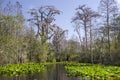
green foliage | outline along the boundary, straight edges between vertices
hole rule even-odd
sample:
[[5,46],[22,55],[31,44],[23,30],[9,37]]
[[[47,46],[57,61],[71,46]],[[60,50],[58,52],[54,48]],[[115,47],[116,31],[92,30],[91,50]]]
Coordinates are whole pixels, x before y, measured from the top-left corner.
[[44,72],[46,70],[46,66],[58,64],[65,64],[62,62],[51,62],[53,63],[49,62],[44,62],[46,63],[29,63],[15,64],[9,64],[1,65],[0,68],[0,75],[5,76],[25,76],[38,73],[40,72]]
[[67,63],[67,66],[66,64],[65,68],[67,72],[68,77],[69,76],[80,77],[84,77],[82,78],[88,77],[88,79],[86,80],[97,80],[95,79],[99,80],[104,79],[108,80],[115,79],[120,79],[120,67],[114,66],[108,66],[93,64],[78,63]]
[[0,66],[0,74],[6,76],[24,76],[30,74],[39,73],[37,72],[42,72],[46,69],[45,68],[44,64],[38,63],[27,63],[25,64],[7,64],[3,66]]
[[[1,59],[3,59],[3,62],[0,63],[10,63],[15,61],[15,59],[16,61],[15,56],[18,56],[16,54],[16,50],[15,50],[17,46],[15,42],[16,42],[16,31],[19,30],[19,29],[16,24],[16,22],[14,16],[6,16],[2,15],[4,16],[0,16],[0,22],[1,20],[0,27],[0,43],[1,45],[0,50],[1,50],[0,54],[2,57],[6,57]],[[17,41],[18,42],[19,42],[18,38]]]
[[[21,6],[19,2],[16,2],[19,4],[13,5],[18,7],[13,8],[9,5],[14,6],[10,3],[9,2],[5,7],[10,9],[8,11],[4,10],[7,12],[1,11],[0,19],[0,64],[13,63],[35,62],[45,62],[47,61],[54,62],[56,57],[56,60],[61,61],[71,61],[92,62],[93,59],[93,63],[102,63],[106,64],[107,63],[116,65],[120,65],[120,54],[119,56],[120,48],[120,31],[119,27],[120,23],[120,16],[116,14],[111,13],[109,25],[106,26],[107,25],[102,26],[96,25],[96,23],[92,24],[95,21],[91,21],[93,16],[93,18],[98,15],[92,15],[95,13],[91,13],[92,10],[84,5],[80,8],[79,10],[85,9],[89,12],[92,14],[88,14],[85,10],[85,14],[89,16],[87,18],[85,22],[84,22],[83,18],[79,17],[85,17],[85,15],[84,14],[78,11],[75,17],[77,21],[77,17],[79,18],[79,19],[77,28],[82,30],[83,32],[82,25],[84,26],[85,35],[81,35],[79,31],[79,29],[78,32],[80,38],[80,42],[75,38],[67,40],[64,35],[61,35],[65,32],[63,30],[57,26],[53,25],[54,17],[52,11],[49,12],[49,9],[54,11],[56,12],[56,10],[59,15],[59,10],[57,10],[51,9],[53,8],[49,6],[43,7],[41,7],[41,12],[37,10],[38,9],[32,9],[31,13],[33,17],[33,18],[29,19],[32,20],[34,24],[34,28],[32,24],[28,27],[24,25],[24,16],[22,15],[22,11]],[[96,28],[101,27],[97,31],[92,28],[95,24]],[[89,31],[93,31],[91,35],[88,35]],[[39,12],[39,14],[34,13],[34,10],[36,10],[36,12]],[[81,20],[82,21],[87,24],[81,24]],[[78,13],[81,13],[81,16],[78,16],[79,14]],[[107,27],[107,26],[109,26],[109,31]],[[98,33],[94,34],[94,31]],[[46,12],[47,13],[49,14],[47,16]],[[42,18],[41,14],[42,15],[44,16]],[[109,35],[109,39],[108,41],[108,37]],[[108,52],[108,48],[110,49]],[[38,30],[35,29],[38,28]],[[61,38],[64,37],[64,39]],[[54,43],[51,42],[55,41],[54,42]],[[103,7],[105,6],[100,6]],[[111,16],[113,15],[114,17]],[[107,44],[109,43],[110,45]]]
[[47,55],[47,61],[50,62],[55,62],[56,61],[55,58],[55,52],[51,50],[49,50],[49,53]]
[[39,61],[43,62],[47,61],[47,56],[49,49],[49,45],[47,43],[43,43],[45,44],[42,44],[38,55],[39,59]]

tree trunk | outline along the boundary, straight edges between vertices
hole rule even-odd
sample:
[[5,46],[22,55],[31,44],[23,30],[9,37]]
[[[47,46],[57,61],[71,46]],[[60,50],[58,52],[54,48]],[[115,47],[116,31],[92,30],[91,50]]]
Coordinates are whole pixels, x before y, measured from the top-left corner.
[[86,47],[85,45],[86,51],[88,50],[87,41],[87,31],[86,22],[84,22],[84,25],[85,29],[84,27],[85,31],[85,40],[86,44],[85,42]]

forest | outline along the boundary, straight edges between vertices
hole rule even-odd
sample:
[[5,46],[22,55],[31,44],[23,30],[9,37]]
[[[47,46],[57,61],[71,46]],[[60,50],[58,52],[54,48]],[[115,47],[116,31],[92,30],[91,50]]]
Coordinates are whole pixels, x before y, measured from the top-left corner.
[[22,3],[18,2],[13,3],[9,2],[4,6],[2,6],[3,1],[1,0],[0,1],[0,53],[0,64],[16,63],[37,62],[59,62],[68,61],[88,63],[99,63],[103,64],[120,65],[120,53],[119,55],[120,49],[120,14],[119,9],[116,2],[113,0],[102,0],[100,1],[100,5],[98,7],[98,11],[95,11],[91,8],[86,5],[77,5],[79,6],[75,8],[76,13],[72,15],[75,17],[71,17],[71,21],[74,25],[72,26],[76,34],[77,38],[73,36],[69,39],[66,38],[68,31],[69,30],[64,30],[60,27],[56,25],[58,24],[53,23],[55,20],[55,16],[61,14],[60,10],[56,9],[54,6],[48,5],[44,6],[40,6],[40,8],[35,8],[28,10],[28,15],[30,15],[29,19],[25,18],[23,13],[22,12]]
[[[71,16],[71,20],[70,20],[73,25],[71,26],[74,31],[75,35],[68,38],[69,30],[63,28],[59,26],[55,23],[56,17],[64,13],[59,10],[53,5],[39,6],[39,8],[33,8],[26,11],[29,16],[27,19],[23,12],[23,8],[22,4],[18,1],[14,2],[9,1],[6,5],[3,6],[4,0],[0,0],[0,80],[16,80],[27,80],[39,80],[65,80],[61,78],[65,78],[67,80],[78,80],[76,77],[79,77],[79,80],[115,80],[120,80],[120,13],[118,3],[114,0],[100,0],[98,7],[98,10],[94,10],[90,7],[86,5],[82,4],[78,5],[75,9],[75,13]],[[19,76],[12,79],[1,77],[1,75],[8,76]],[[26,75],[30,77],[29,79],[22,77]],[[47,71],[43,76],[40,72],[44,72]],[[40,76],[37,79],[36,75]],[[35,72],[35,79],[33,76]],[[67,78],[73,76],[71,79]],[[28,74],[32,74],[31,76]]]

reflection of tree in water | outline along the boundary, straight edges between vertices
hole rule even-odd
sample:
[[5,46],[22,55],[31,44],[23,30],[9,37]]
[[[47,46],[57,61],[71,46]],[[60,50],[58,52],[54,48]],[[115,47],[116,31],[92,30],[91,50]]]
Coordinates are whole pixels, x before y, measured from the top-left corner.
[[49,65],[47,68],[46,72],[42,73],[39,74],[38,77],[37,77],[33,79],[30,80],[32,80],[36,79],[37,80],[76,80],[72,78],[73,79],[68,78],[66,75],[66,73],[63,65],[59,64],[55,65]]
[[57,64],[56,67],[56,79],[54,80],[74,80],[72,78],[68,78],[66,75],[66,73],[63,65],[59,64]]
[[60,80],[61,73],[60,66],[61,65],[56,65],[56,80]]
[[44,73],[39,75],[39,80],[71,80],[67,78],[64,68],[64,66],[60,64],[56,64],[58,65],[50,65],[47,67],[47,71]]

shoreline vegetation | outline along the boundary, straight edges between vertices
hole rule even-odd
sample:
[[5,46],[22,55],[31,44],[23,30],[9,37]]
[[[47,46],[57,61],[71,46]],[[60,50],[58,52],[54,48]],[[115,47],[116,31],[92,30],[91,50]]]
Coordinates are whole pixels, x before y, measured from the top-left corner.
[[66,75],[69,77],[76,77],[89,80],[89,79],[92,80],[99,80],[103,79],[102,80],[106,79],[107,80],[111,80],[120,79],[120,67],[118,66],[105,65],[97,64],[84,63],[70,62],[46,62],[44,63],[30,63],[14,64],[6,64],[2,66],[1,64],[0,69],[0,75],[5,76],[23,76],[30,75],[41,72],[45,72],[46,71],[46,67],[49,65],[57,65],[55,64],[63,65],[66,71]]
[[8,64],[0,65],[0,75],[7,76],[25,76],[31,74],[39,73],[40,72],[44,72],[46,70],[46,66],[50,65],[59,64],[65,64],[62,62],[53,62],[55,63],[51,62],[37,63],[29,62],[31,63],[27,63],[13,64]]
[[118,66],[103,65],[97,64],[83,63],[70,63],[66,64],[65,68],[67,72],[68,77],[69,76],[78,77],[82,78],[86,80],[119,80],[120,78],[120,67]]

